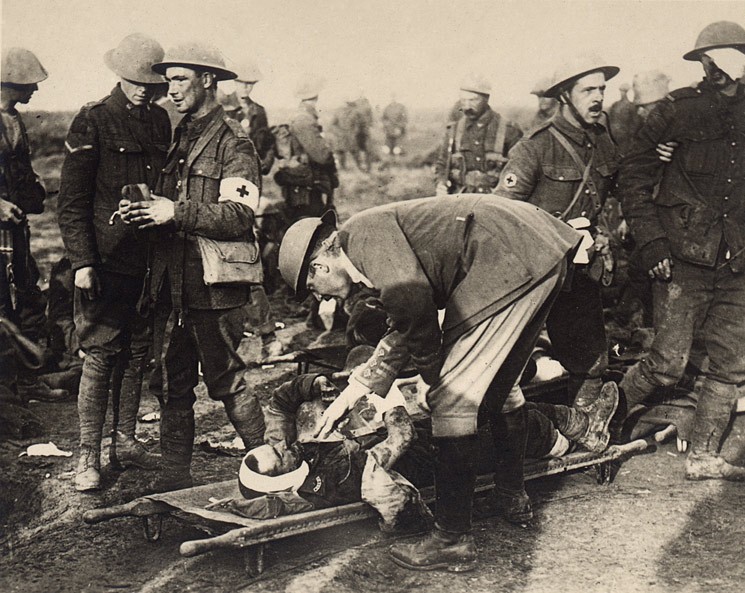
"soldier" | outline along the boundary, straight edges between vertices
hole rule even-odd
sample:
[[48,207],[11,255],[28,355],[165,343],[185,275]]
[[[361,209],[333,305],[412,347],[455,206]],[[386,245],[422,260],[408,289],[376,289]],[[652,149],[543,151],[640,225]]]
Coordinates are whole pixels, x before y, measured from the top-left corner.
[[321,87],[321,82],[308,80],[300,84],[295,93],[300,100],[299,108],[292,118],[289,127],[289,137],[291,158],[282,159],[279,165],[282,169],[274,176],[277,183],[281,185],[290,223],[306,216],[319,216],[328,208],[332,208],[334,189],[339,186],[332,149],[323,136],[316,108]]
[[[479,408],[489,421],[496,450],[501,454],[494,467],[496,496],[509,516],[531,518],[529,499],[524,489],[523,466],[527,435],[527,419],[524,396],[516,383],[529,357],[547,313],[564,280],[568,255],[575,250],[580,237],[573,229],[532,205],[469,193],[455,200],[425,198],[379,206],[357,214],[336,230],[334,213],[299,221],[287,231],[280,249],[280,272],[291,287],[301,293],[309,291],[317,298],[347,299],[362,286],[377,291],[391,330],[379,341],[374,355],[351,376],[348,386],[326,410],[318,435],[325,438],[352,405],[369,392],[386,397],[396,375],[410,359],[429,388],[425,398],[431,412],[435,449],[436,525],[432,535],[415,544],[398,544],[390,550],[395,560],[408,568],[466,570],[475,566],[476,550],[470,530],[477,450],[476,431]],[[613,384],[604,389],[603,406],[615,407],[617,387]],[[445,309],[444,323],[438,323],[438,309]],[[461,266],[464,254],[468,254],[469,266]]]
[[[47,338],[45,310],[46,302],[37,284],[39,277],[38,267],[30,249],[30,230],[27,215],[43,213],[46,190],[33,169],[26,128],[16,108],[17,103],[27,104],[42,81],[48,77],[47,72],[33,53],[23,48],[14,47],[3,50],[0,92],[0,214],[0,314],[18,325],[25,336],[39,345],[45,345]],[[16,367],[12,358],[0,353],[0,382],[24,404],[30,400],[57,401],[64,399],[69,395],[66,390],[51,389],[29,370]]]
[[364,155],[365,148],[359,142],[361,135],[367,134],[363,130],[366,125],[354,99],[347,99],[334,113],[331,123],[331,128],[333,139],[334,151],[340,167],[343,171],[347,169],[347,155],[351,155],[358,169],[367,171],[368,164]]
[[620,98],[610,106],[608,113],[612,134],[618,145],[621,153],[624,154],[628,151],[635,132],[638,128],[640,123],[635,104],[627,97],[631,86],[625,82],[619,86]]
[[264,176],[269,173],[274,162],[274,138],[269,127],[265,108],[253,100],[250,95],[254,87],[262,78],[262,74],[256,65],[252,63],[240,64],[236,71],[238,76],[235,80],[235,94],[238,104],[238,109],[230,115],[236,119],[247,132],[257,151],[261,162],[261,172]]
[[204,267],[198,244],[198,236],[219,240],[245,240],[251,236],[261,183],[258,156],[245,130],[226,114],[216,99],[217,81],[235,78],[236,74],[227,69],[219,50],[195,41],[169,50],[161,61],[152,66],[154,71],[165,76],[169,86],[168,95],[184,117],[177,127],[160,179],[150,200],[120,203],[122,218],[133,226],[156,229],[150,264],[151,274],[146,288],[154,309],[154,346],[156,359],[163,363],[155,382],[161,381],[161,449],[163,470],[153,488],[167,491],[192,485],[190,469],[195,431],[193,408],[200,367],[210,397],[223,403],[229,419],[248,449],[261,443],[264,430],[263,414],[255,395],[247,392],[244,376],[246,365],[237,352],[243,333],[243,306],[248,302],[249,284],[207,285],[204,280]]
[[[658,70],[651,70],[635,74],[633,81],[634,100],[633,102],[636,108],[637,115],[640,117],[639,126],[662,100],[666,97],[669,92],[670,77],[666,74]],[[638,129],[634,129],[634,135]]]
[[151,65],[163,58],[163,49],[155,40],[140,34],[131,34],[103,56],[105,63],[120,79],[110,95],[83,107],[73,120],[66,141],[67,154],[62,168],[58,212],[61,233],[74,275],[75,297],[75,326],[81,349],[86,353],[78,400],[80,431],[80,448],[75,487],[82,492],[100,488],[100,448],[110,386],[116,365],[124,364],[119,407],[119,420],[113,446],[121,463],[154,470],[158,460],[135,439],[136,420],[139,407],[144,368],[149,347],[149,321],[138,313],[137,308],[147,268],[147,235],[114,220],[124,185],[141,183],[154,188],[165,159],[171,133],[167,112],[150,102],[163,80],[151,70]]
[[[622,384],[629,410],[646,399],[657,387],[676,384],[684,371],[694,337],[703,336],[709,358],[708,368],[696,390],[698,401],[685,475],[691,480],[708,479],[745,480],[745,468],[730,465],[719,452],[730,422],[735,400],[742,396],[745,379],[745,206],[740,198],[745,190],[745,88],[739,79],[745,65],[745,29],[736,23],[724,21],[710,24],[701,31],[693,48],[683,59],[701,62],[706,78],[695,88],[687,87],[673,91],[651,112],[637,135],[630,153],[622,164],[619,186],[623,209],[640,251],[641,263],[653,282],[656,335],[648,355],[628,371]],[[657,156],[657,144],[669,141],[679,142],[669,165],[664,165]]]
[[457,120],[447,126],[447,132],[435,167],[436,177],[436,194],[441,195],[461,193],[489,193],[496,187],[508,153],[522,135],[519,128],[491,109],[488,102],[492,87],[484,78],[473,76],[465,79],[460,86],[460,106],[462,114]]
[[402,144],[406,134],[406,130],[408,123],[408,115],[406,107],[396,100],[395,95],[389,104],[384,109],[382,115],[382,121],[385,138],[385,143],[382,150],[387,154],[397,157],[401,156],[402,152]]
[[551,79],[547,78],[543,78],[538,80],[530,92],[538,98],[538,110],[531,121],[530,128],[531,129],[541,125],[550,120],[554,115],[559,105],[558,101],[553,97],[549,97],[545,96],[545,90],[551,86]]
[[[530,202],[578,228],[588,227],[587,236],[592,232],[598,244],[591,251],[592,261],[575,271],[571,283],[571,290],[561,292],[548,318],[547,327],[556,357],[569,372],[569,396],[580,409],[589,404],[599,392],[608,360],[601,294],[601,278],[607,278],[610,266],[607,234],[601,234],[597,226],[607,195],[615,180],[619,157],[617,148],[604,124],[602,108],[606,81],[616,75],[619,69],[591,56],[580,56],[555,74],[552,85],[545,91],[545,95],[560,100],[560,109],[550,121],[533,130],[515,146],[505,167],[496,194]],[[589,262],[584,245],[578,255],[585,256],[584,263]],[[604,252],[595,256],[595,249],[601,246]],[[584,313],[578,318],[572,318],[576,311]]]

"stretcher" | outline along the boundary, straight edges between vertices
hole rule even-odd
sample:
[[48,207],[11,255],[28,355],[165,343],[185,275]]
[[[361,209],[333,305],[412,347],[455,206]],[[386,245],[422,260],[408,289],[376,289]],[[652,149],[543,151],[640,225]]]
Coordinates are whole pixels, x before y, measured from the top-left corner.
[[[331,527],[352,523],[376,517],[376,512],[364,502],[358,502],[264,520],[249,519],[218,508],[214,502],[240,496],[236,479],[223,482],[138,498],[126,504],[87,511],[83,517],[85,523],[92,524],[120,517],[137,517],[141,519],[145,538],[152,543],[160,538],[164,517],[170,517],[188,523],[206,533],[210,537],[184,542],[179,546],[181,555],[189,557],[220,549],[243,549],[246,569],[251,576],[259,575],[265,568],[265,548],[270,542]],[[598,484],[609,484],[613,477],[613,464],[646,449],[648,442],[640,439],[624,445],[613,446],[602,453],[576,452],[560,457],[525,462],[525,479],[530,480],[547,476],[594,468]],[[475,492],[484,492],[494,487],[491,476],[478,476]],[[434,502],[434,488],[424,488],[421,497],[428,503]]]

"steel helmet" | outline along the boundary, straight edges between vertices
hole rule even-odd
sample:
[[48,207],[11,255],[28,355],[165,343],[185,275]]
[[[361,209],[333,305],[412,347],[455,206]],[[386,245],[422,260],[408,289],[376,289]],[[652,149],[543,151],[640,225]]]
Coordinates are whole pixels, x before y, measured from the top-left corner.
[[731,47],[739,50],[745,52],[745,29],[738,24],[730,21],[718,21],[708,25],[701,31],[696,40],[694,49],[686,53],[683,58],[690,61],[699,61],[702,54],[708,50]]
[[263,74],[255,63],[251,62],[243,62],[245,63],[240,63],[236,69],[237,75],[236,80],[242,82],[251,83],[255,83],[263,79]]
[[323,80],[316,78],[310,78],[299,82],[295,90],[295,96],[302,101],[317,98],[324,86]]
[[463,79],[460,84],[459,89],[465,91],[486,95],[490,95],[492,90],[491,85],[487,79],[481,75],[477,74],[470,74]]
[[302,219],[293,224],[286,232],[280,246],[278,267],[283,278],[292,289],[301,297],[307,293],[305,285],[310,255],[313,248],[318,232],[324,224],[336,229],[337,219],[334,211],[328,211],[320,217],[310,217]]
[[153,64],[152,70],[164,76],[168,67],[184,67],[192,69],[205,70],[213,73],[217,76],[217,80],[230,80],[236,78],[236,73],[226,68],[222,54],[216,47],[198,42],[190,42],[172,48],[167,51],[162,61]]
[[530,93],[540,98],[545,96],[545,90],[552,85],[552,78],[547,77],[543,77],[536,81],[530,92]]
[[657,70],[653,70],[645,72],[637,73],[634,77],[633,81],[634,99],[634,104],[639,106],[649,104],[663,99],[669,92],[669,87],[670,79],[664,72]]
[[26,49],[18,47],[12,47],[2,50],[2,66],[0,82],[21,85],[29,85],[38,83],[48,78],[48,73],[34,54],[30,51]]
[[108,68],[121,78],[134,82],[144,84],[159,84],[164,82],[161,76],[152,71],[152,65],[163,60],[164,52],[162,47],[155,39],[139,33],[134,33],[124,38],[117,47],[108,51],[104,56],[104,61]]
[[577,80],[589,74],[596,72],[602,72],[605,76],[606,81],[616,76],[619,72],[620,68],[608,65],[605,61],[593,54],[582,54],[574,58],[566,63],[556,71],[549,86],[544,92],[544,96],[549,97],[557,98],[564,86],[569,83]]

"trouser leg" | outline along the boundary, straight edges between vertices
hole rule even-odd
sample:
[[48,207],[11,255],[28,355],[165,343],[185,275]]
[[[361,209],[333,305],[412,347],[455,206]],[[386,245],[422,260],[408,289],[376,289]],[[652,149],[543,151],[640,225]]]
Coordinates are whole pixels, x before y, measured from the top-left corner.
[[435,519],[438,527],[443,531],[454,534],[462,534],[471,531],[472,503],[476,477],[475,462],[478,451],[478,438],[474,435],[465,437],[439,438],[435,439],[435,480],[436,500]]
[[569,373],[568,395],[570,400],[580,407],[588,405],[598,394],[602,385],[602,376],[608,365],[607,342],[605,330],[600,286],[581,272],[574,272],[570,291],[561,291],[555,301],[546,323],[556,359],[560,361]]
[[123,362],[124,366],[121,378],[119,405],[119,415],[118,430],[127,437],[134,438],[136,431],[136,425],[141,399],[143,376],[152,337],[146,320],[142,319],[136,322],[138,326],[132,336],[128,355]]

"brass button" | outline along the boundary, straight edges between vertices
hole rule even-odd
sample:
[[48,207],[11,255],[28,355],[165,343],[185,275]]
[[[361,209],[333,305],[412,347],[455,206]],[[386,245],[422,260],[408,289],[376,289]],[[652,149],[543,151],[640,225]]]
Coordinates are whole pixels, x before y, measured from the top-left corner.
[[149,170],[151,170],[151,166],[150,165],[146,165],[146,169]]
[[476,159],[475,159],[477,162],[481,160],[481,159],[480,157],[476,157]]
[[590,192],[590,190],[589,189],[585,189],[584,192],[585,194],[589,194]]
[[563,180],[562,181],[565,179],[564,176],[559,176],[559,180]]
[[176,186],[178,188],[180,188],[182,185],[182,181],[180,180],[178,180]]
[[125,148],[123,147],[121,147],[120,146],[119,151],[123,153],[124,151],[125,153]]
[[180,164],[184,164],[185,160],[183,159],[179,159],[178,163]]
[[728,218],[728,214],[726,212],[724,215],[723,213],[723,218]]

